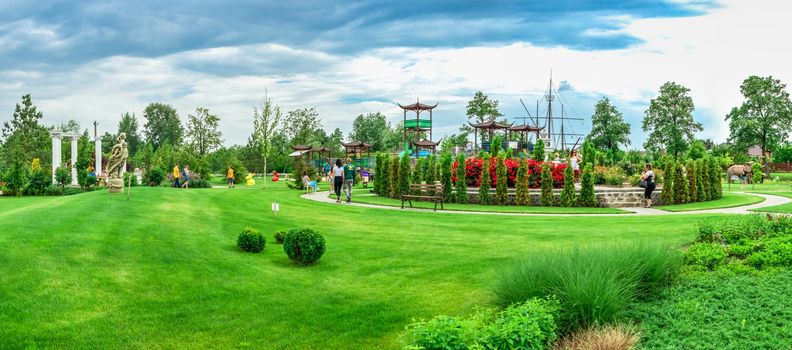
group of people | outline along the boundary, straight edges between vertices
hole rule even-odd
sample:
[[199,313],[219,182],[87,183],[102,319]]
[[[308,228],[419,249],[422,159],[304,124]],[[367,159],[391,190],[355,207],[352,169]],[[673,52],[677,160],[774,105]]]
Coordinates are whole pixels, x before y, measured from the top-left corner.
[[[351,203],[353,189],[356,175],[357,167],[351,158],[346,158],[343,163],[340,159],[336,159],[334,166],[330,167],[329,162],[326,165],[324,169],[329,179],[332,179],[333,189],[337,198],[336,202],[340,204],[345,198],[347,203]],[[304,170],[302,179],[305,186],[316,191],[317,187],[317,182],[310,179],[307,173]],[[342,197],[342,190],[344,194]]]
[[179,163],[176,163],[172,171],[172,175],[174,182],[172,187],[179,188],[183,188],[188,189],[190,181],[190,174],[189,165],[185,164],[184,168],[180,171]]

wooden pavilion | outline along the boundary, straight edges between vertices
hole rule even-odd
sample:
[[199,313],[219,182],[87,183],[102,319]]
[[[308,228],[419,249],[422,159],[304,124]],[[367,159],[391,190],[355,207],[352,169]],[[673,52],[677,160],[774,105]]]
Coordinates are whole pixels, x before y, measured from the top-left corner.
[[[403,109],[404,138],[408,143],[405,150],[410,149],[413,154],[418,155],[419,149],[430,150],[434,154],[440,142],[436,142],[432,141],[432,125],[433,120],[432,111],[439,104],[431,105],[423,104],[418,100],[415,104],[405,105],[398,104],[399,107]],[[429,111],[429,119],[421,119],[421,112]],[[415,118],[407,119],[407,111],[415,112]]]
[[[533,143],[530,142],[529,137],[530,133],[536,133],[536,141],[541,137],[540,132],[543,128],[533,126],[525,124],[523,125],[515,125],[508,128],[510,136],[514,133],[518,134],[519,136],[517,143],[517,147],[511,147],[519,151],[525,150],[529,152],[533,151]],[[508,138],[512,140],[512,137]]]
[[487,141],[484,141],[483,133],[482,136],[481,149],[486,151],[490,151],[490,147],[494,132],[497,130],[504,130],[504,137],[508,137],[508,129],[513,126],[513,123],[511,124],[502,123],[495,120],[491,120],[476,124],[470,123],[468,124],[474,128],[474,144],[476,148],[475,150],[478,151],[479,146],[478,141],[478,134],[481,132],[486,132],[488,136]]
[[[349,158],[352,158],[359,167],[368,168],[370,161],[371,157],[370,153],[372,145],[361,141],[352,141],[348,143],[341,142],[345,149],[345,152]],[[365,158],[361,155],[366,154]]]

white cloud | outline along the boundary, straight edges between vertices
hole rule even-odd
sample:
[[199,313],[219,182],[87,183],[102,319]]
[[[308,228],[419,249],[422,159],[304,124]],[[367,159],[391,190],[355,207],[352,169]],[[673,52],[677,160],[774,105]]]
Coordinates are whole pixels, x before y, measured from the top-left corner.
[[[499,98],[503,109],[510,115],[524,114],[518,99],[523,97],[529,105],[543,94],[552,68],[556,81],[567,80],[581,96],[611,98],[633,125],[633,145],[639,147],[644,137],[640,129],[640,120],[649,100],[665,81],[675,81],[689,87],[697,107],[696,118],[706,124],[701,136],[724,142],[729,133],[722,116],[740,102],[739,85],[748,75],[771,75],[792,84],[792,73],[787,66],[792,60],[792,46],[787,44],[786,33],[792,32],[792,23],[785,18],[792,8],[787,2],[768,1],[730,2],[704,16],[680,18],[645,19],[619,18],[627,25],[618,33],[627,33],[642,40],[642,44],[627,49],[600,51],[578,51],[560,47],[539,47],[524,43],[496,46],[457,48],[389,48],[373,50],[354,56],[333,55],[317,50],[296,49],[280,45],[262,44],[188,51],[155,58],[118,56],[87,63],[62,72],[0,70],[0,121],[9,118],[20,95],[30,92],[50,123],[75,118],[85,127],[93,120],[100,120],[100,130],[114,131],[121,112],[136,112],[139,118],[146,104],[154,101],[173,104],[183,116],[203,105],[221,117],[221,127],[228,144],[244,143],[250,131],[252,109],[260,102],[265,90],[284,110],[316,106],[328,130],[338,127],[347,133],[354,117],[362,113],[382,111],[394,122],[403,117],[395,102],[410,103],[419,97],[426,103],[441,103],[434,115],[439,126],[435,135],[453,133],[464,121],[465,104],[477,89]],[[587,117],[592,105],[575,105],[574,109]],[[595,36],[615,34],[608,32],[590,32]]]

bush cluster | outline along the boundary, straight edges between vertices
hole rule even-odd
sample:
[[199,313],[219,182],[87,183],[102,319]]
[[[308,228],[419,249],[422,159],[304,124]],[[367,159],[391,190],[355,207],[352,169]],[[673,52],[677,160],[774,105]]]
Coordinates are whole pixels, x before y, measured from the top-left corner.
[[324,253],[326,248],[324,236],[310,228],[291,229],[285,236],[283,242],[283,248],[289,259],[300,265],[308,265],[320,259]]
[[274,235],[274,239],[276,244],[283,244],[286,233],[285,231],[277,231]]
[[715,270],[721,267],[744,270],[743,266],[755,269],[762,269],[772,267],[792,267],[792,218],[782,216],[778,217],[773,217],[757,214],[755,215],[734,216],[709,220],[700,223],[696,242],[687,249],[684,260],[687,265],[706,270]]
[[678,251],[661,246],[638,243],[621,245],[577,247],[573,249],[542,250],[532,254],[524,260],[514,264],[503,272],[492,288],[500,304],[505,305],[533,298],[555,295],[560,303],[559,323],[564,330],[584,328],[590,325],[608,323],[621,317],[632,303],[639,299],[654,295],[659,288],[668,284],[676,277],[681,263],[681,256]]
[[260,252],[264,249],[266,242],[265,237],[257,230],[249,226],[244,228],[239,235],[237,241],[237,245],[242,251],[256,253]]
[[501,311],[490,309],[483,309],[468,319],[442,315],[427,321],[415,322],[407,327],[407,331],[403,338],[406,348],[429,349],[546,349],[558,338],[558,331],[556,321],[558,310],[558,302],[554,300],[536,299],[531,299],[524,302],[514,304]]

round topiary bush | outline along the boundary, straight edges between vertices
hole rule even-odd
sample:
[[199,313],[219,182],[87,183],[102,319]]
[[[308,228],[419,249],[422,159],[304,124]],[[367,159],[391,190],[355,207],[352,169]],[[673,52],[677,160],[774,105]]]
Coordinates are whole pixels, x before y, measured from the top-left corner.
[[274,235],[275,242],[278,244],[282,244],[284,243],[284,239],[286,235],[286,232],[284,231],[277,231]]
[[325,240],[322,235],[310,228],[303,228],[299,229],[293,229],[288,232],[284,238],[283,248],[289,259],[300,265],[307,265],[319,260],[325,251]]
[[255,229],[251,227],[245,227],[240,234],[237,241],[237,246],[243,251],[256,253],[260,252],[264,249],[266,242],[265,237],[259,232]]

